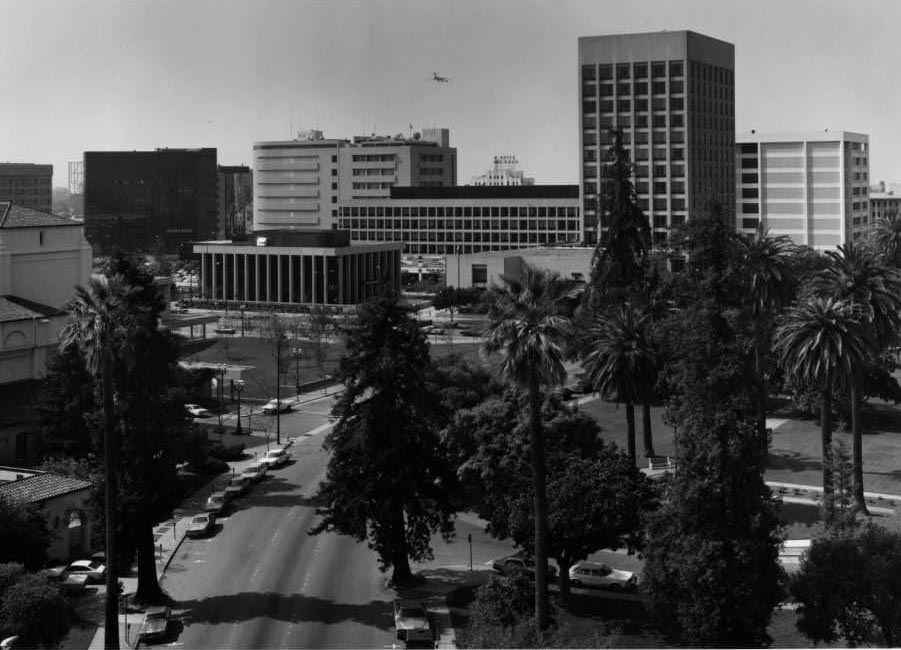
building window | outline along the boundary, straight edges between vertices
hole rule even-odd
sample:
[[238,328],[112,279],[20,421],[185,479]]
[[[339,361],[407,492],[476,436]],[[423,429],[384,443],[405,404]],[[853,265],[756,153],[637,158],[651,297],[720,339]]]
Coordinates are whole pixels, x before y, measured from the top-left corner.
[[640,79],[646,79],[648,75],[648,68],[647,63],[635,63],[635,78]]

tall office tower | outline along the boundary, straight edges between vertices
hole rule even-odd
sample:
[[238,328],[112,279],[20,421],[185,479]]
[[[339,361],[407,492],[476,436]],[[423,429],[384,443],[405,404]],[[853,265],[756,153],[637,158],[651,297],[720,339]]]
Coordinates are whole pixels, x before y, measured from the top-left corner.
[[402,134],[391,136],[380,135],[358,136],[352,139],[324,139],[322,131],[314,130],[299,133],[295,140],[254,143],[254,230],[287,229],[332,229],[338,226],[338,200],[390,198],[391,187],[456,186],[456,149],[449,146],[449,130],[434,128],[406,137]]
[[84,193],[84,161],[68,161],[68,192],[71,194],[80,195]]
[[472,177],[470,185],[479,186],[507,186],[534,185],[536,180],[532,177],[526,177],[523,171],[519,169],[519,163],[515,156],[511,155],[500,155],[494,157],[494,162],[493,167],[481,175]]
[[218,239],[229,239],[242,236],[252,230],[253,222],[253,177],[251,169],[246,166],[221,166],[217,169],[219,214],[218,233]]
[[734,45],[689,31],[583,37],[579,38],[579,110],[581,165],[581,198],[585,244],[595,244],[606,228],[598,222],[598,194],[605,157],[612,139],[611,129],[620,129],[635,169],[634,180],[640,205],[651,221],[654,245],[663,244],[671,228],[706,210],[712,201],[718,201],[728,213],[734,204]]
[[736,224],[738,231],[753,234],[760,228],[774,235],[787,235],[797,244],[810,246],[818,250],[827,250],[864,237],[870,227],[868,162],[869,156],[868,136],[864,134],[826,131],[815,133],[767,134],[753,132],[739,137],[735,148],[737,183],[741,197],[737,199]]
[[190,241],[215,239],[217,232],[217,150],[213,148],[197,149],[158,149],[151,151],[84,152],[84,183],[85,233],[97,254],[109,254],[118,249],[126,252],[179,253],[182,246]]
[[0,201],[9,201],[17,205],[47,212],[52,211],[52,186],[53,166],[49,164],[11,163],[0,163]]

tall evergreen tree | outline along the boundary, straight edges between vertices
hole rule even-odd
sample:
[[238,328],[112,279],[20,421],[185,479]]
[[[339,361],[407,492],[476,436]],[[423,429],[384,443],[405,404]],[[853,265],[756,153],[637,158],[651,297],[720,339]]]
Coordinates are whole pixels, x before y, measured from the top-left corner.
[[346,385],[332,412],[338,420],[323,444],[332,454],[325,479],[316,496],[325,504],[316,510],[323,518],[312,533],[332,531],[366,541],[377,552],[382,570],[393,568],[392,583],[401,585],[412,577],[409,560],[421,561],[432,557],[431,535],[439,531],[447,540],[453,536],[453,509],[450,500],[455,480],[439,440],[442,415],[439,398],[427,389],[432,369],[427,340],[409,310],[399,304],[396,295],[381,295],[362,306],[355,323],[346,330],[346,349],[336,377]]

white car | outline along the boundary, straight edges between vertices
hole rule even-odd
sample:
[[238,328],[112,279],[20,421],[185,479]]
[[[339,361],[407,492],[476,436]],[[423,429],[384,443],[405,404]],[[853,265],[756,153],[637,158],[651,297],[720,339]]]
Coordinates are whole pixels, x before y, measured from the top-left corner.
[[264,478],[267,472],[267,464],[259,461],[247,467],[241,472],[240,476],[245,477],[248,481],[255,482]]
[[210,417],[212,414],[206,409],[197,404],[184,404],[185,408],[191,417],[200,418]]
[[78,560],[69,564],[66,568],[66,574],[71,575],[86,575],[88,582],[102,583],[105,579],[106,573],[106,566],[102,563],[96,560]]
[[280,412],[289,412],[292,408],[292,403],[285,399],[279,400],[275,398],[271,398],[261,409],[264,414],[273,415]]
[[580,587],[604,588],[615,590],[624,590],[633,589],[637,583],[637,576],[631,572],[614,569],[603,563],[583,562],[578,562],[569,569],[570,582],[573,586]]
[[434,634],[431,622],[423,605],[417,601],[407,600],[394,600],[394,619],[397,639],[404,642],[409,647],[416,643],[434,645]]
[[260,461],[261,464],[265,464],[269,469],[280,467],[289,462],[290,456],[286,450],[286,449],[280,447],[278,448],[270,449]]

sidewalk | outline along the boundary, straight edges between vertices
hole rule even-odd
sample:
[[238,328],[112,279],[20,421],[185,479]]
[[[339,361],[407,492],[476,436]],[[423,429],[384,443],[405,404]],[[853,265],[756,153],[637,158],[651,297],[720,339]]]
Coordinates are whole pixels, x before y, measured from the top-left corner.
[[[182,502],[182,508],[175,509],[174,518],[161,523],[154,527],[154,541],[157,551],[156,560],[158,579],[162,581],[169,565],[185,538],[185,534],[191,519],[199,510],[196,504],[202,503],[212,490],[212,485],[224,475],[216,475]],[[129,650],[137,646],[139,629],[143,619],[143,613],[119,614],[120,641],[120,650]],[[299,396],[291,403],[296,407],[340,392],[341,386],[335,385]],[[102,624],[97,627],[88,650],[104,650],[105,632]],[[253,451],[252,455],[239,461],[229,462],[234,474],[238,474],[245,468],[257,461],[258,457]],[[126,595],[134,594],[137,589],[137,575],[120,578]],[[286,442],[288,438],[294,440],[316,434],[331,425],[327,424],[304,434],[284,435]]]

